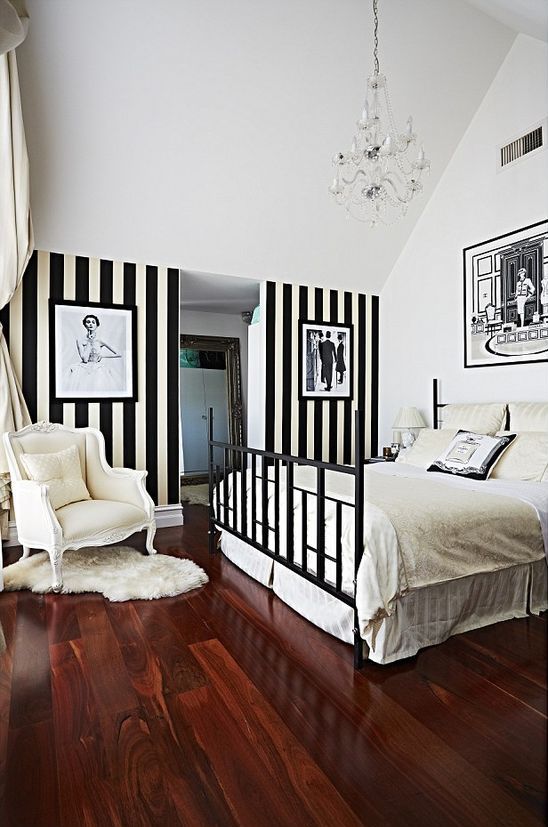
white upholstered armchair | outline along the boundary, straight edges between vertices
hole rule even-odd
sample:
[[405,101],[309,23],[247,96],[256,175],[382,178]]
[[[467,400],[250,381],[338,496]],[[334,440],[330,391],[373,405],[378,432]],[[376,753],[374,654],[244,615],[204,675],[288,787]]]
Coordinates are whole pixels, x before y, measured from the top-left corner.
[[31,548],[45,549],[49,554],[53,571],[52,590],[57,592],[62,589],[62,557],[65,550],[116,543],[143,529],[147,530],[146,547],[149,554],[154,554],[153,541],[155,533],[154,504],[145,487],[146,472],[120,468],[111,468],[106,462],[104,436],[94,428],[74,428],[40,421],[17,432],[3,434],[11,478],[14,509],[19,541],[23,547],[23,557],[27,557]]

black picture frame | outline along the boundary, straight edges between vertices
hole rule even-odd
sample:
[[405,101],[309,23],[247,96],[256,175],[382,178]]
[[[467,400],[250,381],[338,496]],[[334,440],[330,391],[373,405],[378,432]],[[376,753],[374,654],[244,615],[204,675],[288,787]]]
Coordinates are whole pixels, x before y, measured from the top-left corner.
[[[300,319],[298,325],[298,400],[340,401],[353,399],[354,371],[354,338],[353,325],[322,320]],[[325,368],[322,364],[320,341],[332,340],[335,351],[333,359],[326,363]],[[345,368],[342,381],[339,381],[341,373],[337,368],[339,343],[344,346],[343,359]],[[329,387],[329,363],[331,367],[331,383]],[[344,337],[339,341],[339,335]]]
[[[133,305],[65,300],[49,298],[50,397],[55,402],[104,402],[137,401],[138,395],[137,380],[137,307]],[[88,328],[93,333],[92,322],[87,322],[89,327],[84,326],[85,317],[94,317],[98,322],[95,327],[96,336],[88,335]]]
[[[535,223],[467,247],[463,249],[463,315],[464,367],[469,368],[548,362],[548,218]],[[520,270],[526,271],[519,277]],[[521,280],[524,286],[517,286]]]

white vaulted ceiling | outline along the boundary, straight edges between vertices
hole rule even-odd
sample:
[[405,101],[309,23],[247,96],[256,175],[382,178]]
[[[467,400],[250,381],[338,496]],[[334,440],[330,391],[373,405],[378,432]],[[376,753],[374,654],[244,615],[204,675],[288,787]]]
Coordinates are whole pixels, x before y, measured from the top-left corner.
[[379,292],[515,37],[515,29],[483,12],[488,0],[437,0],[380,0],[380,61],[389,81],[396,118],[403,124],[411,112],[433,166],[424,194],[401,224],[375,231],[346,218],[328,194],[334,152],[348,146],[363,102],[365,79],[371,69],[372,21],[370,0],[131,0],[29,1],[30,32],[18,55],[32,179],[32,200],[37,248],[177,266],[191,271],[227,274],[256,280],[264,278]]

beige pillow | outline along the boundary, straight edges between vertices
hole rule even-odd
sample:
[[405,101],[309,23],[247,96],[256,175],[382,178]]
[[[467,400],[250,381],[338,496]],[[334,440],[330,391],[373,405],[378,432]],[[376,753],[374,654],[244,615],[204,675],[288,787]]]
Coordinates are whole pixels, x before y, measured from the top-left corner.
[[453,404],[444,406],[441,410],[442,429],[464,430],[480,434],[494,435],[501,429],[505,427],[506,411],[506,403],[490,403],[488,404]]
[[56,453],[36,454],[28,453],[19,455],[21,462],[29,478],[40,483],[48,484],[50,502],[54,510],[73,502],[90,499],[90,495],[82,477],[79,453],[75,445]]
[[[498,461],[493,470],[490,478],[497,479],[534,481],[538,482],[548,480],[548,432],[526,432],[518,433],[515,439]],[[500,432],[501,435],[510,432]]]
[[422,468],[426,470],[434,461],[449,445],[456,433],[456,430],[437,430],[425,428],[420,430],[418,437],[410,448],[402,451],[398,456],[396,461],[401,463],[413,465]]
[[509,427],[514,432],[548,432],[548,402],[540,402],[536,403],[524,402],[509,403],[510,422]]

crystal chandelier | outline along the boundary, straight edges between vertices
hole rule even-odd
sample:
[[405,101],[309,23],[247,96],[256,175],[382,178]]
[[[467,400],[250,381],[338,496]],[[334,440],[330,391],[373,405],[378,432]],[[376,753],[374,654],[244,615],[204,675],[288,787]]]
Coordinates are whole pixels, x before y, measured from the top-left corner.
[[416,195],[422,191],[421,174],[431,166],[421,146],[414,160],[410,159],[410,148],[418,141],[413,129],[412,116],[408,118],[405,132],[398,131],[395,124],[385,76],[380,74],[378,55],[378,0],[373,0],[374,32],[374,71],[367,81],[366,99],[349,152],[336,154],[333,159],[336,173],[329,190],[339,205],[344,205],[348,214],[373,226],[378,223],[391,224],[406,214],[409,204]]

